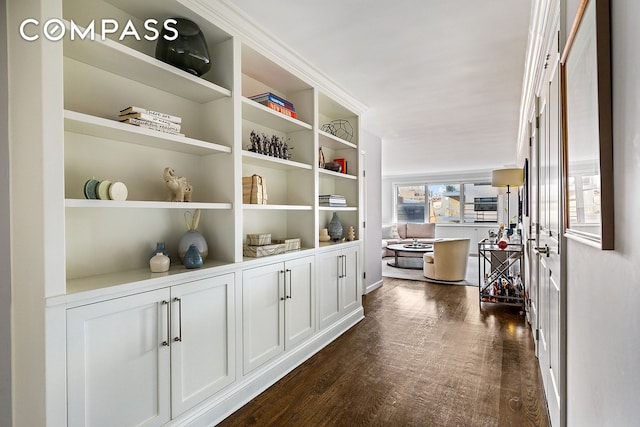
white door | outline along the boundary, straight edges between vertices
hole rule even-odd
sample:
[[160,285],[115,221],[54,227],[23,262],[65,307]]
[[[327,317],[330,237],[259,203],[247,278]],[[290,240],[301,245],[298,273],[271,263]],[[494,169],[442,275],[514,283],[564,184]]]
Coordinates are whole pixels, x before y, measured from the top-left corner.
[[561,222],[560,195],[560,101],[559,78],[559,51],[556,37],[548,62],[547,72],[540,99],[538,163],[538,207],[539,219],[535,256],[537,267],[538,305],[538,354],[552,425],[559,426],[563,424],[564,391],[564,372],[563,363],[564,351],[563,322],[563,295],[561,279],[560,244]]
[[170,292],[166,289],[131,296],[71,309],[67,313],[68,426],[161,426],[170,420],[170,389],[169,304]]
[[204,279],[174,287],[171,291],[172,330],[171,339],[172,417],[178,415],[219,391],[235,380],[235,313],[233,301],[234,291],[234,274]]
[[287,350],[291,348],[313,334],[315,330],[315,313],[314,306],[315,302],[314,293],[315,274],[314,265],[314,256],[302,258],[285,262],[285,283],[286,287],[285,308],[285,335],[286,339],[285,346]]
[[340,298],[340,279],[343,260],[341,256],[341,251],[332,251],[317,255],[316,262],[317,293],[319,300],[319,328],[323,328],[333,323],[339,318],[341,313]]
[[242,286],[243,351],[244,369],[245,375],[249,372],[284,351],[284,303],[285,299],[284,280],[284,263],[277,263],[243,271]]
[[350,312],[360,306],[361,291],[361,287],[359,286],[360,280],[359,252],[357,247],[351,247],[342,250],[341,287],[341,295],[340,310],[344,313]]

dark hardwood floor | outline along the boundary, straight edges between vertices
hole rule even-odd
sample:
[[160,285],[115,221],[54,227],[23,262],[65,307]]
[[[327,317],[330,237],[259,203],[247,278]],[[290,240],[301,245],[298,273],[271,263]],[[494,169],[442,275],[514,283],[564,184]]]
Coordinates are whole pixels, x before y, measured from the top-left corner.
[[531,334],[524,317],[517,309],[484,304],[481,311],[478,305],[478,287],[448,285],[384,278],[384,286],[364,297],[365,319],[309,360],[222,422],[222,426],[549,426],[549,421]]

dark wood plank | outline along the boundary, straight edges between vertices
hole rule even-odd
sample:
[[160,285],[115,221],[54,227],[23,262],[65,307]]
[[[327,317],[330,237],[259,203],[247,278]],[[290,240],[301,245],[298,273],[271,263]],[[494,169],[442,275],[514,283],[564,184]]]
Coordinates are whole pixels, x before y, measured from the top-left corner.
[[220,426],[401,426],[550,426],[530,330],[523,315],[515,308],[484,304],[481,311],[478,304],[478,289],[474,287],[436,284],[384,278],[384,286],[364,297],[365,319],[323,350],[222,422]]

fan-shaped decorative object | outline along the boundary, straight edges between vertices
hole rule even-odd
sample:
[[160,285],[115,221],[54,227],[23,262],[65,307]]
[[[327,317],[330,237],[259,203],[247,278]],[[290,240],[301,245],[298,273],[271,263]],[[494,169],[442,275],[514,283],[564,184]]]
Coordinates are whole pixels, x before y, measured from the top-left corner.
[[321,130],[349,142],[353,139],[353,128],[350,122],[346,120],[342,119],[337,119],[330,122],[321,126]]
[[353,139],[353,128],[349,121],[341,119],[331,121],[330,125],[332,125],[336,132],[332,134],[336,136],[336,137],[340,138],[349,142]]

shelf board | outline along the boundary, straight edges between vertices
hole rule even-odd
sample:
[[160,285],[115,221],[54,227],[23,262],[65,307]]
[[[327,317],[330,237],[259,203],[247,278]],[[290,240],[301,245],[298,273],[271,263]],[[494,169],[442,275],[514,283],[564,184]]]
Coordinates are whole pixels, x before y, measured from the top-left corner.
[[313,169],[311,165],[297,162],[264,155],[244,150],[242,152],[244,163],[276,169],[285,170],[304,169],[309,170]]
[[359,208],[351,206],[343,207],[334,207],[320,206],[317,208],[321,211],[357,211],[358,209]]
[[336,150],[340,150],[349,148],[352,149],[357,149],[356,145],[352,143],[337,137],[322,130],[318,130],[318,134],[320,137],[320,141],[319,145],[323,147],[327,147]]
[[171,209],[184,209],[189,210],[193,209],[212,210],[228,210],[232,209],[232,203],[213,203],[191,202],[186,202],[182,203],[178,202],[146,201],[125,200],[125,201],[104,200],[84,199],[65,199],[65,207],[70,208],[116,208]]
[[65,131],[66,131],[139,145],[198,155],[207,155],[219,153],[231,153],[230,147],[182,136],[174,135],[119,122],[69,110],[64,110]]
[[71,41],[69,37],[64,37],[64,52],[65,56],[134,81],[201,103],[205,103],[218,99],[231,96],[231,91],[201,78],[197,77],[177,68],[109,39],[103,40],[97,33],[93,40],[88,39],[84,40],[78,39]]
[[357,180],[357,176],[352,175],[347,173],[347,174],[339,172],[335,172],[327,169],[319,169],[319,173],[338,178],[345,179],[353,180]]
[[294,119],[247,98],[243,96],[242,101],[242,109],[243,119],[259,124],[263,125],[272,129],[281,130],[287,132],[306,130],[311,130],[312,126],[297,119]]
[[104,274],[82,278],[68,279],[66,283],[66,295],[83,292],[99,290],[119,285],[133,284],[141,286],[166,281],[168,277],[174,277],[183,274],[187,275],[191,273],[195,274],[204,269],[218,267],[229,264],[220,261],[212,260],[206,260],[201,268],[192,270],[186,269],[182,264],[171,264],[169,272],[163,273],[151,273],[148,268],[119,272]]
[[313,209],[313,206],[303,205],[271,205],[249,204],[243,204],[243,209],[248,210],[275,210],[298,211],[309,211]]

